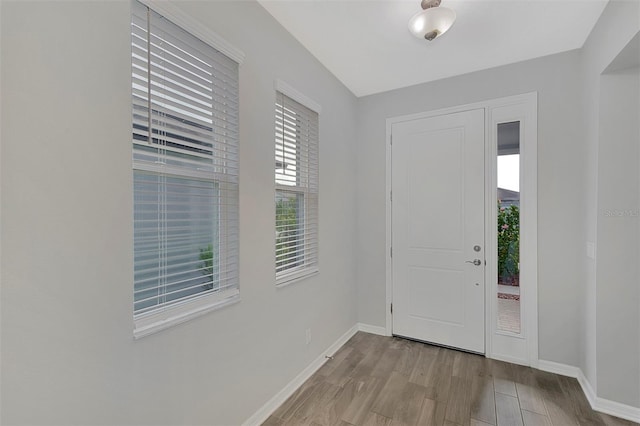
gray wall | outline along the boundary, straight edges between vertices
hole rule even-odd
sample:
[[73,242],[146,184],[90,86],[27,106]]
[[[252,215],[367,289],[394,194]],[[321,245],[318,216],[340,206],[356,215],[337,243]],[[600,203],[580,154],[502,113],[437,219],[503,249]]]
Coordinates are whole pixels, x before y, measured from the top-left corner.
[[638,148],[640,137],[638,119],[640,115],[640,71],[636,69],[602,75],[600,89],[600,140],[598,152],[598,202],[596,280],[597,393],[601,397],[640,407],[640,342],[638,338],[640,330],[640,300],[638,267],[639,253],[639,226],[640,212],[638,174]]
[[587,159],[585,179],[587,186],[587,199],[585,241],[596,245],[596,258],[585,257],[585,294],[583,317],[583,346],[579,365],[599,397],[640,407],[640,314],[638,265],[640,261],[638,245],[640,240],[637,216],[617,216],[616,210],[638,210],[638,145],[640,137],[638,123],[640,93],[638,87],[637,68],[614,72],[606,72],[623,50],[635,57],[636,67],[640,56],[637,45],[628,45],[640,29],[640,2],[612,0],[608,4],[582,50],[583,85]]
[[[181,7],[247,54],[240,70],[240,197],[241,303],[134,342],[133,338],[131,117],[130,70],[130,10],[129,1],[55,2],[2,2],[1,160],[2,404],[2,424],[237,424],[243,422],[356,322],[355,303],[356,165],[356,98],[345,88],[255,2],[179,2]],[[274,78],[282,79],[323,106],[320,122],[320,275],[281,289],[274,288]],[[312,344],[305,345],[305,328],[312,328]]]
[[580,51],[564,53],[366,97],[359,99],[358,180],[358,321],[379,326],[385,326],[385,118],[470,103],[534,91],[538,91],[538,171],[539,353],[541,359],[575,365],[579,358],[581,321],[579,303],[583,282],[584,183],[582,178],[584,159],[580,80],[576,78],[580,70]]

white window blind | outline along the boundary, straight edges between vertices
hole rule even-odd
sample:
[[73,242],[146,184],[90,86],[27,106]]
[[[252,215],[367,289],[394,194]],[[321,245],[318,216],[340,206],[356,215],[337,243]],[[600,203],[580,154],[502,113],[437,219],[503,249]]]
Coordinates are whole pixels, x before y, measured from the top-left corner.
[[276,284],[283,284],[318,271],[318,113],[278,91],[276,95],[275,132],[275,178],[276,190],[275,197],[276,219]]
[[238,295],[238,64],[218,51],[138,2],[132,2],[132,17],[133,173],[134,191],[134,316],[137,328],[176,317],[183,317],[188,310],[221,303]]

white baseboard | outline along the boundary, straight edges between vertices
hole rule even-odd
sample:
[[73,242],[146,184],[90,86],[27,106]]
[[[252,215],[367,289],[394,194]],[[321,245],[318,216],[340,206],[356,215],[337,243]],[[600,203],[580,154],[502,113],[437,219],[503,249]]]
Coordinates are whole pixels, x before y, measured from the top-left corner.
[[635,407],[609,400],[597,397],[594,405],[593,403],[594,410],[617,417],[625,419],[635,423],[640,423],[640,408]]
[[575,367],[577,371],[577,376],[574,376],[578,381],[589,403],[593,409],[597,411],[602,411],[596,409],[598,397],[597,397],[596,393],[591,384],[584,374],[580,368]]
[[545,360],[538,360],[538,369],[548,372],[561,375],[578,379],[579,375],[581,375],[581,370],[577,367]]
[[541,370],[575,378],[577,379],[588,401],[593,409],[600,412],[624,419],[634,422],[640,423],[640,408],[631,406],[602,398],[598,397],[590,383],[580,368],[573,366],[548,361],[540,360],[538,367]]
[[385,327],[375,326],[367,324],[362,323],[358,323],[357,326],[358,330],[361,331],[372,334],[386,336],[390,335],[387,332]]
[[242,425],[247,426],[260,425],[281,405],[307,380],[327,361],[326,355],[332,355],[350,339],[360,329],[359,325],[355,325],[339,338],[328,348],[281,390],[249,418]]

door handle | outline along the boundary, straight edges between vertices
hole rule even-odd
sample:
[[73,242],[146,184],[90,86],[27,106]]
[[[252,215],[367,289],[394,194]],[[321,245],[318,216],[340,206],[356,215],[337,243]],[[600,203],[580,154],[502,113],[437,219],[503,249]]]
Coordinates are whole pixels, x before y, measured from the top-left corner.
[[476,266],[480,266],[482,263],[483,262],[479,259],[474,259],[473,261],[469,260],[464,262],[467,263],[472,263]]

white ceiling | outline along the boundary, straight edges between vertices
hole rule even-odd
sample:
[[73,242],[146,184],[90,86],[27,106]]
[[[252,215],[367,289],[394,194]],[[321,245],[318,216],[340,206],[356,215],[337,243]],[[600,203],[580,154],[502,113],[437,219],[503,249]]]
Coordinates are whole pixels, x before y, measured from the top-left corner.
[[607,0],[442,0],[442,6],[454,9],[457,14],[457,20],[449,31],[432,42],[418,39],[409,33],[407,25],[412,15],[421,10],[419,0],[258,0],[284,27],[357,96],[363,96],[570,50],[581,47],[605,7]]

